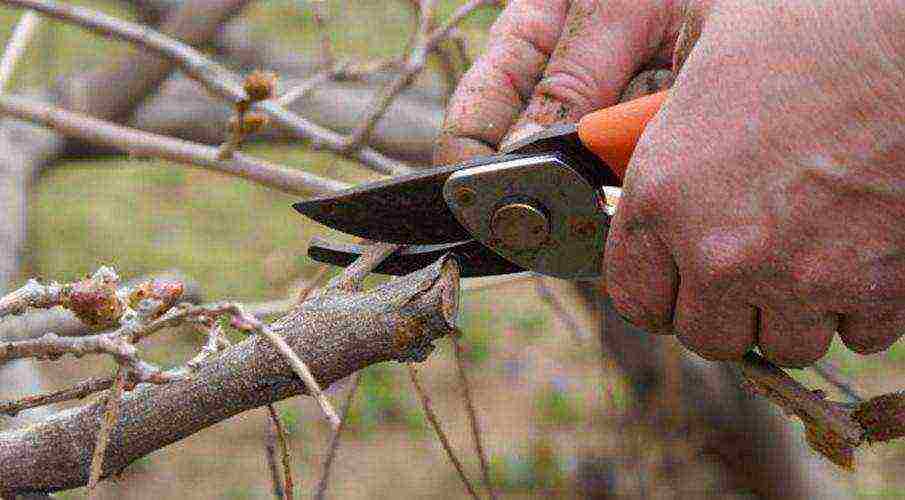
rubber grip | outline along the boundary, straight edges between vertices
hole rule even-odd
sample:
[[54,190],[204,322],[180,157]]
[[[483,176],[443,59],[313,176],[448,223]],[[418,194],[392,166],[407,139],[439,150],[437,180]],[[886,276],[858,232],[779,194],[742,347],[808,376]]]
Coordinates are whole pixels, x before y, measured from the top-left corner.
[[604,161],[620,179],[623,179],[631,157],[639,138],[650,119],[657,113],[667,96],[667,89],[634,100],[596,111],[584,116],[578,124],[578,135],[584,145]]

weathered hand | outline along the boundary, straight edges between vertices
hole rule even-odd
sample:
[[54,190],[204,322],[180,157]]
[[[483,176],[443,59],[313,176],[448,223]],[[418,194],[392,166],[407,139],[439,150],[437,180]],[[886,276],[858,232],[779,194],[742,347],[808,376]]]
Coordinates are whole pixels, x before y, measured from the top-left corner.
[[905,1],[846,0],[572,1],[513,0],[497,23],[487,51],[464,78],[452,102],[436,159],[445,163],[488,152],[502,141],[554,122],[574,121],[590,111],[613,104],[631,77],[641,68],[665,66],[676,53],[680,70],[667,103],[642,136],[625,180],[623,198],[608,239],[606,254],[607,287],[621,315],[652,332],[676,333],[683,344],[708,359],[730,360],[757,345],[770,360],[785,366],[806,366],[824,355],[837,330],[848,347],[863,354],[887,349],[905,330],[905,128]]

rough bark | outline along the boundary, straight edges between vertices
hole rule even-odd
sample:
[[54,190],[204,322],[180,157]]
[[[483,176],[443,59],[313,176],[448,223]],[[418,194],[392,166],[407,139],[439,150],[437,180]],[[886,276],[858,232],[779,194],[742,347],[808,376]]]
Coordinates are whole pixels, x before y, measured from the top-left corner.
[[[422,270],[366,292],[351,294],[337,292],[321,294],[271,325],[309,367],[320,385],[325,387],[369,365],[386,361],[417,361],[425,359],[433,347],[431,342],[454,331],[457,313],[459,284],[458,267],[453,259],[445,258]],[[193,379],[161,386],[141,385],[125,397],[118,422],[112,432],[104,466],[104,476],[120,471],[134,460],[241,412],[303,393],[304,385],[295,376],[283,357],[265,339],[255,336],[235,345],[201,368]],[[101,402],[61,412],[42,422],[0,434],[0,494],[56,490],[77,487],[86,483],[96,433],[105,405]]]
[[[60,135],[41,127],[15,120],[3,120],[0,124],[0,201],[0,275],[0,293],[5,291],[20,268],[27,238],[27,221],[26,206],[31,186],[43,168],[61,157],[71,143]],[[112,119],[125,116],[166,77],[173,67],[171,63],[146,64],[147,57],[138,51],[120,59],[109,67],[85,74],[75,74],[63,79],[51,89],[31,93],[32,97],[52,103],[58,103],[78,108],[101,118]],[[236,0],[213,1],[207,0],[189,0],[170,15],[164,29],[171,35],[198,43],[206,42],[215,35],[221,24],[235,14],[244,3]],[[14,398],[41,390],[39,376],[30,359],[0,365],[0,398]],[[42,410],[31,414],[32,418],[42,416]],[[200,16],[205,22],[193,22],[194,18]],[[110,81],[117,81],[119,85],[110,87]],[[102,87],[105,92],[92,92]]]

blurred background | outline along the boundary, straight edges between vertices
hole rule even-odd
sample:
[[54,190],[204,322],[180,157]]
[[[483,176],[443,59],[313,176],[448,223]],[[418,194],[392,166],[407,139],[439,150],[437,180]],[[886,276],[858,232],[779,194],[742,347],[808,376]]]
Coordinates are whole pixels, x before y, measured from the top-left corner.
[[[682,353],[672,338],[649,338],[620,324],[590,292],[551,278],[543,281],[579,328],[571,327],[539,293],[533,278],[499,282],[468,281],[463,288],[460,317],[467,362],[490,461],[493,485],[503,497],[685,498],[783,496],[762,492],[765,479],[739,480],[732,471],[762,468],[763,462],[743,453],[733,458],[710,449],[711,425],[742,429],[731,441],[789,430],[783,439],[763,448],[796,463],[794,473],[775,482],[791,481],[789,498],[808,491],[845,498],[905,497],[905,445],[896,442],[858,451],[856,473],[831,468],[801,445],[801,426],[742,394],[730,374]],[[24,188],[27,223],[21,258],[7,289],[34,275],[67,282],[110,263],[127,279],[174,269],[193,280],[203,301],[230,299],[252,304],[292,296],[316,275],[320,266],[305,256],[312,235],[345,238],[291,211],[292,197],[224,175],[148,159],[133,159],[77,144]],[[468,496],[423,415],[403,366],[391,362],[366,369],[337,457],[330,492],[336,498],[464,498]],[[268,413],[260,409],[245,413],[135,462],[118,481],[103,485],[105,498],[268,498],[272,496],[264,449]],[[322,44],[309,2],[274,0],[250,3],[205,50],[243,74],[256,68],[278,72],[282,92],[315,73],[323,61]],[[10,91],[29,94],[58,86],[137,49],[46,18],[40,25],[12,79]],[[337,58],[370,62],[403,54],[416,18],[410,1],[320,1],[327,35]],[[450,73],[460,75],[468,61],[456,60],[451,71],[437,56],[381,123],[374,140],[383,152],[428,167],[431,141],[439,128]],[[124,121],[149,129],[199,140],[216,140],[228,109],[176,74]],[[443,341],[419,370],[439,415],[475,484],[481,483],[449,341]],[[289,431],[298,496],[310,496],[319,475],[330,432],[312,399],[296,398],[276,405]],[[329,82],[299,101],[294,109],[346,132],[385,77],[378,75],[359,81]],[[242,151],[347,182],[359,182],[376,177],[347,158],[267,135],[244,146]],[[884,354],[861,358],[834,346],[830,360],[869,396],[902,389],[905,351],[901,342]],[[62,388],[86,377],[110,373],[112,364],[103,358],[34,363],[28,371],[42,390]],[[166,331],[143,348],[150,360],[169,366],[183,363],[202,345],[203,339],[189,328]],[[469,60],[479,55],[500,6],[481,7],[459,27]],[[130,20],[153,22],[161,17],[153,6],[179,2],[70,1]],[[6,40],[23,11],[1,7],[0,40]],[[792,375],[840,400],[844,399],[808,370]],[[601,331],[617,331],[638,344],[601,345]],[[779,425],[749,431],[740,421],[764,415]],[[462,1],[441,0],[437,17],[444,20]],[[80,91],[99,95],[116,91],[116,80],[108,88],[94,87]],[[341,383],[330,392],[337,405],[346,392]],[[57,498],[83,498],[81,489],[57,494]],[[173,119],[173,109],[192,110],[198,110]],[[7,198],[5,218],[17,216]],[[0,428],[18,423],[0,416]],[[42,412],[25,412],[24,419],[39,417]]]

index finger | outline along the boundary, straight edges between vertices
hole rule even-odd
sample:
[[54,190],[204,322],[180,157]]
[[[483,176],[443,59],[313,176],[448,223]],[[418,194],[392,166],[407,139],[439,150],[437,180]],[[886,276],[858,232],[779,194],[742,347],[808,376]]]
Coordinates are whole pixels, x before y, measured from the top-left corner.
[[526,106],[535,85],[542,73],[560,35],[569,5],[568,0],[514,0],[506,8],[491,29],[489,42],[485,52],[462,78],[451,100],[434,156],[434,164],[455,163],[474,156],[492,153]]

